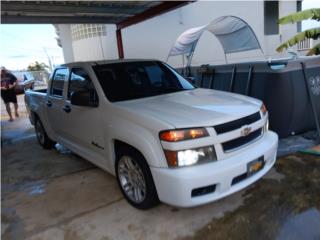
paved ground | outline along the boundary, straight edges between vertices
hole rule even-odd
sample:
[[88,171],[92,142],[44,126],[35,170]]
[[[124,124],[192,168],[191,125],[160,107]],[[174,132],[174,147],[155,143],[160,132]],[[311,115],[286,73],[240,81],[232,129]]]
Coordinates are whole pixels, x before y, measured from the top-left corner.
[[301,239],[320,239],[320,161],[319,157],[297,154],[288,155],[277,160],[276,166],[260,181],[251,187],[245,190],[219,201],[196,208],[186,209],[181,209],[162,204],[150,211],[140,211],[133,208],[124,200],[113,177],[72,153],[59,144],[55,150],[43,150],[37,143],[33,129],[24,113],[22,102],[20,112],[22,117],[10,124],[3,116],[1,123],[3,144],[1,153],[2,219],[2,239],[163,239]]

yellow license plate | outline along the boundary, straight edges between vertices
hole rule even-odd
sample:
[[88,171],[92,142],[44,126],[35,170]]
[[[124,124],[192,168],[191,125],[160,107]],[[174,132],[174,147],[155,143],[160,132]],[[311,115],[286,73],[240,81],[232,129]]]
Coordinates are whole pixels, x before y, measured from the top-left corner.
[[247,164],[247,172],[249,176],[252,175],[257,172],[261,170],[264,166],[264,161],[263,157],[261,157],[257,159],[252,161]]

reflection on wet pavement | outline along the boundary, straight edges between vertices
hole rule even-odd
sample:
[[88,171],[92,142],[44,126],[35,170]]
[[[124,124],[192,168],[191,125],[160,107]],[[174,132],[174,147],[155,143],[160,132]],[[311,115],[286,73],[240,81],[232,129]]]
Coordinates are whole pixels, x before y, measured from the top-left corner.
[[185,238],[189,239],[288,239],[292,240],[297,239],[320,239],[320,160],[319,156],[306,155],[300,154],[294,154],[278,159],[275,167],[277,172],[284,175],[286,177],[273,179],[265,178],[258,182],[252,187],[247,190],[245,194],[246,198],[243,205],[236,210],[228,213],[222,218],[213,220],[203,228],[197,231],[194,236]]
[[45,186],[46,186],[44,183],[40,183],[40,184],[32,186],[31,189],[29,189],[28,193],[30,196],[43,194],[45,191]]
[[311,208],[299,214],[294,214],[287,219],[281,228],[276,239],[279,240],[305,239],[320,239],[320,211],[315,208]]
[[58,143],[58,144],[55,145],[55,149],[61,154],[69,155],[67,154],[73,154],[69,149]]

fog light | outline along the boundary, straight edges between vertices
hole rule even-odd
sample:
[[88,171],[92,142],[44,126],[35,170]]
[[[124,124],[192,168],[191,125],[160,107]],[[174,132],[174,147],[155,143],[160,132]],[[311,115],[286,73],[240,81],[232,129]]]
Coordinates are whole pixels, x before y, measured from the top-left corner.
[[214,192],[216,188],[216,185],[212,185],[208,186],[195,189],[193,189],[191,193],[191,197],[203,196],[204,195],[209,194]]
[[216,160],[216,154],[213,146],[208,146],[210,147],[204,147],[200,148],[192,149],[177,151],[164,150],[167,161],[169,166],[172,167],[188,166],[207,162],[214,161]]

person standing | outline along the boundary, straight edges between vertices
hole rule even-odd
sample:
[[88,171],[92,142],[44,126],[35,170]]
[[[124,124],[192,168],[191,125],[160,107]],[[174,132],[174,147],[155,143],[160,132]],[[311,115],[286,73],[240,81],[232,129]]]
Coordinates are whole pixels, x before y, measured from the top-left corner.
[[9,116],[9,121],[13,121],[13,119],[10,106],[10,102],[14,104],[15,114],[16,118],[20,117],[19,116],[18,111],[18,107],[16,94],[14,89],[17,83],[17,78],[11,73],[7,70],[5,69],[1,69],[1,96],[5,104],[7,112]]

